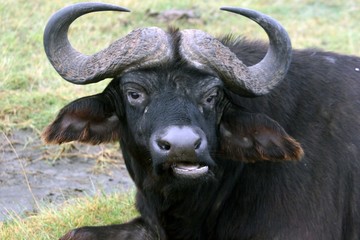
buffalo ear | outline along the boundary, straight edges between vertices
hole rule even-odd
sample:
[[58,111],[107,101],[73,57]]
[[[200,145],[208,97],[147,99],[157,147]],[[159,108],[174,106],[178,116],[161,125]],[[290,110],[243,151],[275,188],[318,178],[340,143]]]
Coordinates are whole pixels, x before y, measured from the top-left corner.
[[70,103],[61,110],[54,121],[50,125],[46,127],[42,134],[43,139],[47,143],[51,143],[60,144],[64,142],[77,141],[87,143],[96,144],[118,140],[119,136],[119,128],[120,122],[114,111],[110,106],[111,106],[101,94],[81,98]]
[[257,113],[249,113],[234,107],[232,107],[225,111],[220,124],[220,150],[222,155],[229,159],[247,162],[268,161],[279,161],[300,160],[304,153],[302,148],[298,142],[286,133],[282,127],[275,121],[263,114]]

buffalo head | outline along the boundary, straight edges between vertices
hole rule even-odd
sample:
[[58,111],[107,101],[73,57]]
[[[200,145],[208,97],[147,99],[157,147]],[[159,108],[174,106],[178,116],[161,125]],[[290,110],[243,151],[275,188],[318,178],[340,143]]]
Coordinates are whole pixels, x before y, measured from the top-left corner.
[[245,16],[257,22],[269,35],[269,48],[264,58],[258,63],[252,66],[247,66],[240,61],[237,55],[217,39],[199,30],[171,30],[167,32],[155,27],[138,29],[118,40],[105,49],[91,56],[87,56],[73,49],[67,38],[68,28],[75,19],[87,13],[98,11],[128,11],[124,8],[101,3],[81,3],[64,8],[52,16],[45,30],[44,43],[47,56],[54,67],[63,78],[75,84],[85,84],[97,82],[107,78],[114,78],[102,93],[76,100],[63,108],[54,121],[44,131],[43,136],[46,142],[55,143],[78,141],[96,144],[103,142],[119,140],[129,172],[140,187],[150,175],[154,179],[165,177],[175,177],[179,179],[198,179],[213,176],[223,161],[238,160],[248,162],[267,160],[272,161],[299,159],[302,155],[302,150],[299,144],[285,132],[278,123],[262,114],[251,113],[232,101],[228,94],[235,94],[245,97],[261,96],[271,91],[285,76],[291,60],[291,45],[287,33],[280,24],[273,19],[256,11],[227,7],[221,9]]

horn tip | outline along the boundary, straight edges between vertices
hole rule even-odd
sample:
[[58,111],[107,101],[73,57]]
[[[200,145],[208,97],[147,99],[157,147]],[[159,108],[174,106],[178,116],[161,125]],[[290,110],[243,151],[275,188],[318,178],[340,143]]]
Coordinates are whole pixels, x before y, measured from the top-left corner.
[[249,15],[257,12],[257,11],[245,8],[235,7],[227,6],[223,6],[225,7],[221,7],[220,10],[226,11],[238,14],[245,15]]
[[131,10],[127,8],[122,7],[118,7],[118,11],[125,12],[131,12]]

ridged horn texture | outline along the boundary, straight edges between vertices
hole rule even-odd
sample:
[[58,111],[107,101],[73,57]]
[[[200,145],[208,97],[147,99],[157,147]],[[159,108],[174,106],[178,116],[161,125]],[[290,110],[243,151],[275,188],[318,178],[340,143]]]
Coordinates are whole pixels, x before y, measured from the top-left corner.
[[170,40],[167,33],[160,29],[155,27],[139,29],[133,31],[126,36],[118,40],[105,49],[90,56],[85,55],[75,50],[71,45],[68,39],[68,30],[70,25],[74,20],[83,15],[88,13],[100,11],[120,11],[127,12],[130,10],[114,5],[101,3],[89,2],[71,5],[60,10],[53,15],[48,22],[44,32],[44,47],[48,58],[55,69],[63,78],[72,83],[77,84],[85,84],[97,82],[107,78],[112,78],[118,76],[122,71],[144,67],[150,67],[162,62],[168,61],[173,55]]
[[258,23],[267,33],[269,40],[269,46],[266,56],[257,64],[249,67],[242,63],[232,51],[218,40],[208,34],[198,30],[185,30],[181,31],[181,40],[180,53],[189,63],[198,68],[215,72],[221,77],[228,89],[236,93],[247,96],[260,96],[268,93],[280,82],[284,79],[290,64],[292,52],[291,43],[290,39],[285,29],[274,19],[257,11],[246,9],[230,7],[224,7],[220,9],[242,15]]

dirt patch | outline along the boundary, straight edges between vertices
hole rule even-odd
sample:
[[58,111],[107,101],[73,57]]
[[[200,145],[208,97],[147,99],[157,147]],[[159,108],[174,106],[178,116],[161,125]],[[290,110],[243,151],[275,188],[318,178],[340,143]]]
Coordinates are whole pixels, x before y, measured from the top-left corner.
[[9,134],[1,133],[0,138],[0,222],[10,218],[12,214],[23,216],[36,213],[40,205],[58,204],[70,198],[88,195],[93,195],[100,192],[109,193],[129,190],[133,185],[124,165],[122,156],[117,145],[110,144],[95,146],[74,143],[57,146],[45,146],[40,139],[38,134],[29,130],[20,130]]

